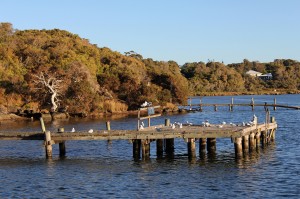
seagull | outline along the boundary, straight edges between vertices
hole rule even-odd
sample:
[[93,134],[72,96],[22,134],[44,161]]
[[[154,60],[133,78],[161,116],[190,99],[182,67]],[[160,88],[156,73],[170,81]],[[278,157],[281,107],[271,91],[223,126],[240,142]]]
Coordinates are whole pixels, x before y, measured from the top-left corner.
[[180,123],[179,126],[179,128],[182,128],[182,123]]
[[91,129],[87,132],[89,133],[93,133],[93,129]]
[[146,100],[142,105],[141,103],[141,107],[145,107],[150,105],[149,104]]
[[187,125],[192,126],[190,125],[194,125],[193,124],[187,121],[186,120]]
[[205,127],[209,127],[210,126],[210,122],[209,124],[208,120],[204,121],[206,122],[202,122],[203,126]]
[[142,125],[141,124],[139,129],[144,129],[144,126]]
[[71,132],[75,132],[75,128],[73,127],[71,131]]
[[227,123],[224,121],[221,123],[224,125]]
[[171,125],[172,129],[175,129],[175,124],[173,124]]

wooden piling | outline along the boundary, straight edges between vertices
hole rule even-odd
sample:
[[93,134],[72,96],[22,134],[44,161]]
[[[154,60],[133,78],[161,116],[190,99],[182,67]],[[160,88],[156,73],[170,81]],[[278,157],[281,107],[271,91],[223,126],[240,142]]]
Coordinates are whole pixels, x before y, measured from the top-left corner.
[[[110,131],[111,129],[110,121],[106,121],[106,130]],[[108,139],[107,142],[108,144],[112,144],[112,141]]]
[[134,140],[133,141],[133,155],[134,159],[140,159],[141,144],[141,140],[136,139]]
[[242,141],[243,153],[245,154],[249,153],[249,135],[246,135],[242,137]]
[[255,135],[256,148],[259,148],[261,141],[261,129],[258,129],[256,134]]
[[40,117],[40,121],[42,132],[45,133],[46,131],[45,125],[42,117]]
[[216,149],[216,138],[207,138],[207,149],[208,153],[215,153]]
[[254,97],[253,99],[252,97],[251,102],[252,111],[254,111]]
[[268,141],[267,135],[267,131],[262,131],[261,136],[261,142],[263,146],[266,146]]
[[189,138],[188,141],[187,145],[188,147],[188,157],[191,158],[196,158],[196,150],[195,139],[193,138]]
[[[65,156],[66,152],[66,150],[65,141],[60,141],[59,144],[59,152],[60,156]],[[58,133],[63,133],[64,132],[64,128],[59,128],[58,131]]]
[[[169,138],[171,139],[165,139],[165,149],[166,153],[174,153],[174,138]],[[165,119],[165,126],[170,126],[170,119]]]
[[229,106],[229,111],[233,111],[233,96],[231,99],[231,104]]
[[255,133],[253,132],[251,132],[249,138],[249,142],[250,148],[249,146],[250,152],[251,152],[255,150],[256,146],[255,137]]
[[217,111],[217,105],[214,105],[214,111]]
[[243,151],[242,142],[242,138],[240,137],[236,138],[235,139],[235,144],[234,142],[235,150],[235,154],[237,158],[239,158],[243,156]]
[[162,157],[163,155],[163,146],[164,144],[162,139],[157,139],[156,142],[156,151],[157,157]]
[[150,157],[150,141],[148,140],[143,140],[141,141],[142,149],[142,158],[143,160],[151,158]]
[[206,138],[200,138],[199,141],[199,150],[200,156],[205,154],[206,152],[206,142],[207,144]]
[[46,158],[52,158],[52,146],[51,133],[50,131],[46,131],[45,134],[45,144]]
[[[271,130],[271,136],[270,134],[271,141],[275,141],[275,134],[276,130],[274,129]],[[275,117],[271,117],[270,121],[271,123],[275,123],[276,122]]]
[[111,130],[110,121],[106,121],[106,128],[109,132]]
[[274,98],[274,104],[273,109],[275,112],[276,108],[276,98]]

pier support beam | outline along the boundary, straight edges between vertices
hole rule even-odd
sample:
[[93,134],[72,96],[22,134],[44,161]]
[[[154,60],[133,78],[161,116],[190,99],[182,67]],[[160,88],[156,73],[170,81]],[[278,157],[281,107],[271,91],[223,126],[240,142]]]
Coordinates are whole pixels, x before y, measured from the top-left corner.
[[[166,153],[171,154],[175,153],[174,152],[174,138],[170,138],[172,139],[165,139],[165,149]],[[165,119],[165,126],[170,126],[170,119]]]
[[237,158],[239,158],[243,156],[242,140],[242,139],[241,137],[237,137],[239,138],[235,138],[235,144],[234,142],[235,150],[235,154]]
[[171,154],[175,153],[174,152],[174,139],[165,139],[165,149],[166,153]]
[[[275,129],[272,129],[270,137],[271,141],[275,141]],[[275,121],[275,117],[271,117],[271,121],[269,122],[273,123],[277,122]]]
[[193,138],[189,138],[188,141],[187,145],[188,147],[188,156],[191,160],[192,159],[196,158],[196,150],[195,139]]
[[136,139],[134,140],[133,141],[133,158],[136,159],[140,159],[141,144],[141,140]]
[[141,141],[142,149],[142,159],[145,160],[150,158],[150,141],[148,140],[143,140]]
[[208,153],[215,153],[216,151],[216,138],[207,138],[207,149]]
[[242,137],[242,142],[243,152],[244,154],[248,154],[249,152],[249,135],[246,135]]
[[162,157],[163,155],[163,148],[164,144],[162,139],[157,139],[156,142],[156,153],[157,157]]
[[263,147],[267,145],[268,140],[267,135],[267,131],[263,131],[261,134],[261,140]]
[[46,131],[45,134],[45,144],[46,158],[52,158],[52,146],[51,133],[50,131]]
[[217,111],[217,105],[214,105],[214,111]]
[[[65,141],[60,141],[59,144],[59,153],[61,157],[65,156],[66,154],[66,150]],[[64,132],[64,128],[59,128],[58,131],[58,133],[63,133]]]
[[207,144],[206,138],[200,138],[199,141],[199,151],[200,157],[204,157],[206,153],[206,142]]
[[261,141],[260,136],[261,138],[261,131],[259,128],[255,136],[256,147],[257,149],[260,145]]
[[249,138],[250,152],[254,151],[256,147],[255,133],[253,132],[251,132]]

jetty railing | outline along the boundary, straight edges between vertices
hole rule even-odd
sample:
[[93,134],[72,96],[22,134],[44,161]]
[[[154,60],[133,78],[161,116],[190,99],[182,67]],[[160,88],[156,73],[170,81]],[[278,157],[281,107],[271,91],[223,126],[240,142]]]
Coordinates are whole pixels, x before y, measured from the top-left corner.
[[252,111],[253,111],[255,107],[265,107],[263,108],[267,111],[269,107],[273,107],[273,110],[276,110],[279,106],[280,108],[293,109],[300,110],[300,106],[295,106],[283,104],[277,104],[276,99],[277,98],[274,98],[273,103],[263,102],[265,103],[255,103],[254,97],[250,99],[252,100],[248,103],[234,103],[234,99],[232,96],[230,103],[203,103],[202,101],[202,97],[199,97],[200,103],[198,104],[199,103],[192,104],[192,99],[194,99],[197,97],[191,97],[189,98],[188,99],[188,105],[179,105],[184,109],[188,111],[203,111],[203,107],[210,107],[210,106],[214,107],[214,111],[217,111],[219,106],[220,107],[225,106],[229,107],[229,111],[233,111],[233,107],[236,106],[247,106],[251,107]]

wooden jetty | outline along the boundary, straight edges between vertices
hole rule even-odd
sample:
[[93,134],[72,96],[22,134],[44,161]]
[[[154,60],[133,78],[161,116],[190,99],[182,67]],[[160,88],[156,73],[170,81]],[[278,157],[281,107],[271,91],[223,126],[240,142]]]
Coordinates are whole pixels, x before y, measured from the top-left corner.
[[[279,106],[279,108],[283,108],[290,109],[300,110],[300,106],[294,106],[281,104],[277,104],[276,102],[276,98],[273,99],[275,100],[271,104],[266,102],[264,103],[255,103],[254,97],[250,99],[252,100],[248,103],[234,103],[234,98],[231,98],[231,102],[229,103],[202,103],[202,98],[199,97],[190,97],[188,100],[188,106],[183,106],[182,104],[183,109],[187,110],[188,111],[202,111],[203,109],[203,107],[214,107],[214,111],[218,111],[218,107],[228,107],[229,109],[229,111],[233,111],[233,107],[236,106],[246,106],[251,107],[252,111],[253,111],[255,107],[265,107],[263,108],[267,111],[269,107],[274,109],[275,111]],[[192,104],[192,99],[197,99],[199,98],[200,102],[199,104]]]
[[161,125],[146,127],[144,129],[130,130],[110,130],[110,123],[107,123],[107,130],[99,130],[91,132],[86,131],[76,132],[64,132],[64,128],[59,128],[57,132],[46,131],[46,129],[42,118],[40,119],[42,130],[42,132],[0,132],[0,140],[44,140],[46,158],[52,158],[52,144],[59,144],[60,155],[63,156],[66,154],[66,146],[64,142],[74,140],[106,140],[110,141],[115,140],[128,140],[132,142],[133,156],[136,160],[141,158],[146,159],[150,158],[150,142],[156,142],[156,146],[157,156],[160,157],[165,153],[170,154],[174,153],[174,139],[184,139],[187,143],[188,157],[196,157],[196,141],[199,140],[199,152],[200,156],[208,152],[213,154],[216,150],[216,139],[225,138],[230,138],[234,144],[236,157],[242,157],[243,155],[253,151],[261,145],[265,146],[269,142],[275,139],[275,131],[277,128],[277,124],[274,117],[271,118],[267,115],[266,123],[246,126],[234,126],[229,124],[221,125],[211,125],[207,126],[201,125],[183,125],[182,127],[170,125],[170,119],[165,119],[165,124]]

